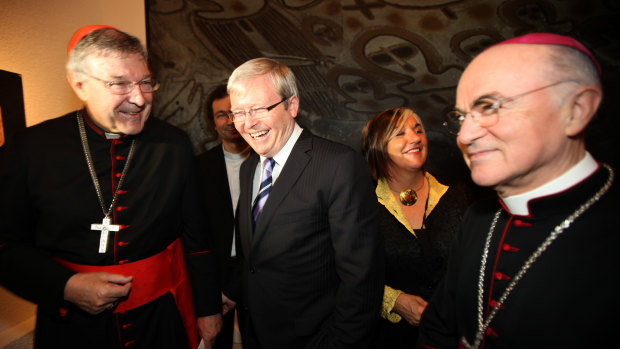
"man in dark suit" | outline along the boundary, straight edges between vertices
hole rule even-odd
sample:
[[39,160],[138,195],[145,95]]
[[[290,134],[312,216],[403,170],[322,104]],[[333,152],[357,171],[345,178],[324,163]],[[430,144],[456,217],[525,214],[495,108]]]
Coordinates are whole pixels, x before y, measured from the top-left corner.
[[320,138],[301,128],[295,121],[299,108],[299,99],[294,75],[288,67],[268,58],[257,58],[244,63],[233,72],[228,83],[232,109],[230,116],[239,132],[257,154],[250,156],[241,167],[240,178],[241,191],[237,214],[239,254],[243,258],[242,275],[242,303],[245,315],[244,349],[313,348],[364,348],[368,346],[378,316],[383,290],[383,247],[376,223],[376,202],[368,170],[361,156],[349,147]]
[[234,240],[234,215],[239,195],[239,169],[242,163],[250,153],[250,147],[237,131],[228,116],[231,106],[226,85],[219,85],[208,95],[206,103],[206,120],[221,141],[221,144],[198,156],[197,162],[201,192],[205,205],[204,213],[208,216],[210,225],[215,238],[217,259],[219,264],[219,274],[223,291],[222,297],[223,309],[223,327],[216,339],[214,349],[232,348],[234,328],[235,304],[230,298],[240,292],[231,287],[230,279],[238,263]]

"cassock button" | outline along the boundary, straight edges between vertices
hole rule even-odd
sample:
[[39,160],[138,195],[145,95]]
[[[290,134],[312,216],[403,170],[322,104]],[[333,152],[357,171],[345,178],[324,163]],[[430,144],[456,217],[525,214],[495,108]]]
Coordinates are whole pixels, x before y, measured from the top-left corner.
[[519,250],[519,248],[517,248],[508,244],[504,243],[502,246],[502,250],[506,252],[518,252]]
[[486,335],[488,336],[499,337],[498,333],[493,330],[492,328],[488,327],[485,332]]
[[528,227],[532,226],[532,224],[527,222],[525,222],[519,219],[516,219],[513,223],[514,226],[518,228],[523,227]]
[[507,280],[511,279],[510,276],[507,275],[500,272],[496,272],[494,275],[496,280]]
[[[498,303],[496,300],[492,300],[489,302],[489,306],[493,308],[497,307]],[[504,309],[504,306],[502,305],[501,304],[500,309]]]

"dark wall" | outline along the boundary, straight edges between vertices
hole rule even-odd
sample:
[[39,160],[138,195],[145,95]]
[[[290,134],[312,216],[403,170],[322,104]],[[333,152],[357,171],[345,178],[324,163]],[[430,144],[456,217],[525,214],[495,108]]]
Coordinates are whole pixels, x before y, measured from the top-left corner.
[[433,172],[456,173],[467,171],[452,137],[441,126],[445,113],[453,106],[458,78],[469,61],[482,49],[496,42],[525,33],[545,31],[574,36],[591,48],[603,67],[605,99],[598,118],[591,127],[588,145],[597,158],[618,165],[618,138],[611,132],[619,129],[617,88],[620,47],[615,28],[620,10],[620,2],[611,0],[586,1],[582,0],[535,1],[513,0],[500,1],[416,0],[345,0],[341,1],[281,0],[261,1],[147,0],[149,46],[154,72],[163,83],[155,104],[155,116],[185,129],[193,139],[197,153],[214,144],[213,132],[207,129],[204,119],[204,100],[212,87],[225,81],[234,68],[249,59],[262,56],[274,58],[290,66],[298,77],[302,112],[298,121],[316,134],[359,148],[361,129],[369,118],[388,107],[405,106],[413,109],[423,118],[430,142],[429,169]]

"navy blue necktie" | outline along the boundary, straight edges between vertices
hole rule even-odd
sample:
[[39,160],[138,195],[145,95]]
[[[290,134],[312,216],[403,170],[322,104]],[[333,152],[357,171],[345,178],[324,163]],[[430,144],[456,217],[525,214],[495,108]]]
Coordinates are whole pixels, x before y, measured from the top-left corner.
[[253,220],[253,225],[255,225],[258,219],[271,190],[272,186],[272,173],[275,162],[274,158],[265,158],[264,163],[259,192],[255,200],[254,206],[252,210]]

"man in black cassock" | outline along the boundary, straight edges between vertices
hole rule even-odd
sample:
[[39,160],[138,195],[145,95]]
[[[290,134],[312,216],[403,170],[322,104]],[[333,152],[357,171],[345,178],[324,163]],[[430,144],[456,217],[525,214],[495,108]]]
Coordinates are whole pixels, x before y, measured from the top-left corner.
[[145,50],[138,39],[108,26],[88,26],[77,31],[69,45],[67,77],[76,94],[86,104],[83,109],[29,128],[8,142],[1,180],[0,235],[0,283],[16,294],[38,305],[35,338],[36,348],[197,348],[199,332],[209,347],[221,325],[221,302],[211,238],[201,215],[192,150],[187,134],[150,116],[153,94],[159,85],[151,75]]
[[602,348],[617,342],[617,316],[620,311],[620,286],[616,279],[620,264],[617,250],[620,245],[620,233],[614,218],[620,205],[620,199],[612,168],[595,160],[585,147],[585,130],[598,108],[602,98],[599,65],[590,51],[573,38],[547,33],[533,33],[508,40],[487,49],[474,59],[462,74],[457,90],[456,108],[451,114],[458,134],[457,141],[471,170],[472,179],[479,185],[493,187],[500,197],[474,204],[466,214],[449,262],[448,272],[422,316],[418,348]]

